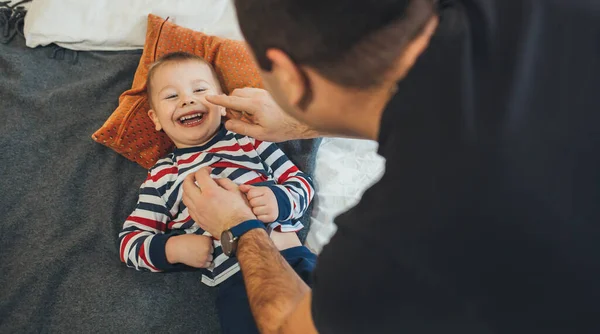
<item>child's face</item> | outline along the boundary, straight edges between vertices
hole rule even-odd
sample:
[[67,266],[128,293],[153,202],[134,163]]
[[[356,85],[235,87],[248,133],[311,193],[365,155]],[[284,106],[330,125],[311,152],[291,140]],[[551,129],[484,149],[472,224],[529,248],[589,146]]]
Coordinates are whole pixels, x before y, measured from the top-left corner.
[[216,80],[210,67],[202,61],[190,60],[179,62],[165,63],[156,70],[151,81],[152,86],[150,99],[153,103],[153,109],[147,113],[153,121],[157,131],[162,130],[168,135],[178,148],[184,148],[202,145],[211,139],[215,134],[221,122],[221,117],[225,115],[225,109],[211,104],[206,101],[205,96],[221,94],[220,85]]

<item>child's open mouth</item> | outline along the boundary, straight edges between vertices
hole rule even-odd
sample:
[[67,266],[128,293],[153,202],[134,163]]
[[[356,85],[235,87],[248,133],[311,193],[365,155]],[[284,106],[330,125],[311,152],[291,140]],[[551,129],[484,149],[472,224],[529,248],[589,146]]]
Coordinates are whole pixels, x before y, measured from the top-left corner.
[[202,123],[204,114],[202,113],[195,113],[190,115],[182,116],[179,120],[180,124],[187,127],[190,127],[198,125]]

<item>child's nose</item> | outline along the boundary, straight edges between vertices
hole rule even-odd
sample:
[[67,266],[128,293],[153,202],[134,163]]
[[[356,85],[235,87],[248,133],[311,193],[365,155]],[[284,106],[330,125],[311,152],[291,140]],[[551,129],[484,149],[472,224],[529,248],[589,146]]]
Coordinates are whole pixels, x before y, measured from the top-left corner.
[[185,98],[182,100],[182,104],[181,107],[185,107],[191,105],[195,105],[196,103],[197,102],[193,100],[195,99],[189,98]]

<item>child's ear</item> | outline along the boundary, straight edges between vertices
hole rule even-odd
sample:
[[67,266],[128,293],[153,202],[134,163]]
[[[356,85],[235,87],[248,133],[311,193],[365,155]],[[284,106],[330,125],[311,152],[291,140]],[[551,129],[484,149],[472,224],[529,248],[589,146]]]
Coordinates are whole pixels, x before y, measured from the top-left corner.
[[152,109],[151,108],[148,112],[148,115],[155,125],[155,130],[158,131],[162,130],[162,127],[158,118],[155,111]]
[[[227,112],[225,107],[221,106],[218,106],[219,108],[220,113],[222,117],[223,117],[227,116]],[[222,95],[224,96],[227,94],[222,93],[218,95]]]

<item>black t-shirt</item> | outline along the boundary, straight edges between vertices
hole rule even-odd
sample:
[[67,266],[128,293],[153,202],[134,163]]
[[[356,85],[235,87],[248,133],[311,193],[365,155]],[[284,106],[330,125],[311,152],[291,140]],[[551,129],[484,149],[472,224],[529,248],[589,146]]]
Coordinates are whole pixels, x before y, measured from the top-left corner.
[[364,194],[360,204],[336,220],[339,230],[322,252],[314,273],[313,316],[321,333],[600,333],[600,2],[593,0],[465,0],[451,3],[443,11],[439,28],[428,49],[401,85],[383,115],[379,152],[387,159],[385,177]]

